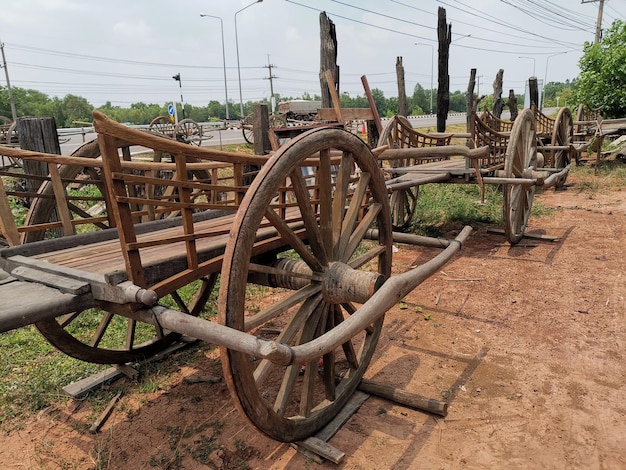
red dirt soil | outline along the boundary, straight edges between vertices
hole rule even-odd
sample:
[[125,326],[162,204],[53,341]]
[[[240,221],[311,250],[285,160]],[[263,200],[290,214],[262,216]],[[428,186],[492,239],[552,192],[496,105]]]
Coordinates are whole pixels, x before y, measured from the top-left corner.
[[[602,191],[592,196],[579,191],[571,177],[565,189],[538,194],[536,201],[555,209],[549,217],[531,218],[527,232],[560,237],[557,242],[525,238],[518,246],[510,247],[503,237],[480,227],[451,262],[405,298],[404,308],[395,307],[388,313],[379,346],[366,378],[451,403],[445,419],[406,408],[371,396],[329,443],[347,454],[341,465],[312,463],[287,444],[276,442],[259,433],[235,410],[224,382],[186,384],[185,376],[222,376],[219,354],[209,344],[174,357],[159,365],[160,390],[127,393],[98,435],[86,431],[106,403],[97,409],[73,400],[61,400],[16,430],[3,434],[0,450],[1,469],[174,469],[178,468],[273,469],[331,468],[354,469],[626,469],[626,360],[624,356],[626,333],[626,278],[624,256],[626,252],[626,191]],[[399,244],[393,258],[396,273],[425,261],[436,251]],[[453,236],[458,226],[445,235]]]

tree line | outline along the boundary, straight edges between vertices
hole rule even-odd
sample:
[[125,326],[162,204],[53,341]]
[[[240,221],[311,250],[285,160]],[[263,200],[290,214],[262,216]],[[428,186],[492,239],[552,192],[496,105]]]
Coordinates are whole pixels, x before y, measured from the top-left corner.
[[[79,127],[81,123],[92,122],[92,109],[97,109],[118,122],[140,125],[146,125],[159,116],[167,115],[168,102],[161,104],[138,102],[127,107],[115,106],[110,102],[96,108],[83,97],[69,94],[62,98],[49,96],[36,90],[13,87],[12,91],[18,116],[54,117],[58,128]],[[563,83],[548,83],[545,88],[544,107],[567,106],[574,107],[576,103],[576,80]],[[226,116],[224,104],[213,99],[205,106],[184,105],[184,116],[198,122],[206,122],[212,120],[224,120]],[[429,112],[431,91],[418,84],[414,87],[412,95],[407,96],[409,115],[421,115]],[[382,90],[374,88],[372,94],[380,115],[390,117],[398,112],[398,97],[385,97]],[[341,106],[345,108],[365,108],[370,106],[365,96],[353,96],[343,92],[340,96]],[[466,112],[466,103],[465,92],[457,91],[450,93],[450,112]],[[11,113],[7,87],[0,86],[0,116],[11,117]],[[321,96],[306,93],[298,97],[276,95],[276,102],[298,99],[321,100]],[[229,117],[235,121],[241,119],[239,106],[231,102],[229,106]],[[480,103],[480,109],[492,108],[494,96],[488,95]],[[250,114],[255,103],[251,101],[244,104],[244,115]],[[433,96],[433,113],[437,113],[436,104],[436,90],[432,90]],[[523,95],[516,95],[518,104],[522,106],[524,102]],[[178,115],[180,120],[183,116],[183,112],[179,104]],[[270,105],[264,100],[259,102]]]

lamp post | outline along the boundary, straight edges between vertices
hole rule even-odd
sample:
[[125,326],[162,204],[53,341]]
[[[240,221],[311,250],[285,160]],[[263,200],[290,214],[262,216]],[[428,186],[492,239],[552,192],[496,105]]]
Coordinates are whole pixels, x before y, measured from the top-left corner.
[[222,18],[217,16],[206,14],[201,13],[199,17],[208,17],[212,18],[219,19],[220,23],[221,31],[222,51],[223,57],[223,68],[224,78],[225,100],[225,104],[226,120],[229,121],[229,108],[227,86],[226,64],[225,59],[225,50],[224,35],[223,22]]
[[253,5],[261,2],[264,0],[256,0],[256,1],[237,11],[234,16],[235,31],[236,47],[237,67],[238,71],[238,77],[240,100],[240,119],[243,119],[244,115],[241,80],[240,65],[239,53],[238,42],[237,17],[238,14]]
[[431,72],[430,93],[430,114],[432,114],[433,108],[433,87],[434,65],[434,47],[432,44],[420,43],[415,43],[415,45],[418,45],[431,47]]
[[[544,74],[543,92],[542,95],[541,105],[540,109],[543,110],[545,99],[545,90],[547,83],[547,76],[549,59],[552,57],[559,55],[565,54],[568,52],[566,51],[558,53],[552,54],[546,57],[546,64]],[[557,100],[557,108],[558,106],[558,98]]]
[[183,96],[182,89],[182,82],[181,78],[180,73],[175,74],[177,75],[172,76],[173,79],[179,83],[179,86],[181,98],[181,104],[183,116],[183,119],[185,119],[185,112]]
[[531,76],[536,76],[535,73],[535,71],[536,59],[532,57],[524,56],[518,56],[518,58],[529,59],[533,61],[533,75]]

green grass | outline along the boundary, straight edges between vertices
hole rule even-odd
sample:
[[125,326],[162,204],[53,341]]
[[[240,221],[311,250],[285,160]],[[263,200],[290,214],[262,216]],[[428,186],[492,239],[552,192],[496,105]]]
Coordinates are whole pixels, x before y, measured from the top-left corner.
[[[431,236],[441,236],[445,225],[457,222],[465,225],[480,224],[490,224],[501,225],[503,221],[503,197],[500,187],[493,185],[486,185],[484,203],[481,203],[481,191],[479,186],[475,184],[428,184],[420,187],[417,206],[410,230],[415,233]],[[549,214],[551,209],[538,203],[535,199],[531,213],[534,216],[544,216]]]

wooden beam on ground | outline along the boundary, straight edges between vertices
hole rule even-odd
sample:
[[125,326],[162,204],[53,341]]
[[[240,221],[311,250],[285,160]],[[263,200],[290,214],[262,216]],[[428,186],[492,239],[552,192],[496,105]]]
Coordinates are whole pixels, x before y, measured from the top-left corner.
[[[559,242],[561,237],[553,236],[542,234],[524,233],[523,236],[524,238],[539,239],[552,242]],[[488,233],[501,234],[505,234],[505,231],[503,229],[495,228],[488,228],[487,231]]]
[[368,380],[363,379],[357,390],[382,398],[419,410],[424,411],[442,416],[447,416],[448,408],[448,403],[409,392],[387,385]]

